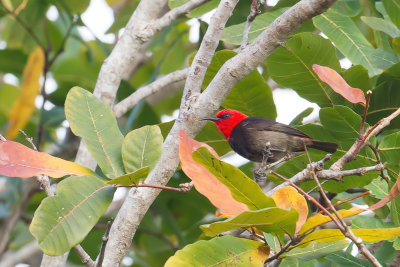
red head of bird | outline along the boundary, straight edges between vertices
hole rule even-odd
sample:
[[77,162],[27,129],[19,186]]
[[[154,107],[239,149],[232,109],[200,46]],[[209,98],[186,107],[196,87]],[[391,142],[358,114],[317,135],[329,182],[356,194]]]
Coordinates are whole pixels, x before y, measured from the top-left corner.
[[204,120],[209,120],[214,121],[214,122],[218,129],[224,136],[227,140],[229,139],[233,130],[235,126],[245,119],[249,117],[248,116],[238,111],[229,109],[225,109],[220,111],[216,114],[216,117],[205,117],[201,119]]

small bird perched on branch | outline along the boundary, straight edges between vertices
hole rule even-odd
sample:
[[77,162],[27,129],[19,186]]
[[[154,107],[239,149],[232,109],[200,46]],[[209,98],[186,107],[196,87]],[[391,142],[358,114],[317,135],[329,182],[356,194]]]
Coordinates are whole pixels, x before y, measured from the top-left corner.
[[205,117],[200,120],[209,120],[214,122],[218,129],[224,136],[234,151],[240,155],[254,162],[260,162],[263,164],[276,162],[290,153],[304,151],[306,146],[308,148],[313,148],[331,153],[334,153],[337,149],[338,145],[335,143],[316,140],[313,139],[301,131],[284,124],[276,122],[260,117],[249,117],[239,111],[226,109],[218,112],[215,117]]

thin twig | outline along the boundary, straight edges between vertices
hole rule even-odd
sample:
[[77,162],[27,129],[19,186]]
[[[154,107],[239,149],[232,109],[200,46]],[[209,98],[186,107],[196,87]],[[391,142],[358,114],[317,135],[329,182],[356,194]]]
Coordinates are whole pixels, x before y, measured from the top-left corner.
[[[349,238],[353,241],[364,256],[375,266],[380,267],[382,266],[366,247],[361,238],[355,236],[351,229],[349,228],[344,220],[338,212],[330,200],[327,196],[319,181],[314,169],[311,164],[311,160],[306,145],[304,144],[305,151],[309,162],[310,172],[320,190],[320,193],[338,220],[339,220],[340,224],[336,222],[335,223],[343,234],[345,236]],[[329,212],[324,210],[327,215]]]
[[[381,161],[379,153],[378,154],[379,149],[377,148],[368,141],[367,142],[367,146],[371,148],[374,153],[378,164],[381,164]],[[380,175],[389,185],[390,178],[385,175],[384,170],[383,168],[381,171],[380,169]]]
[[108,221],[106,227],[105,232],[102,238],[102,242],[100,251],[96,265],[96,267],[101,267],[103,262],[106,245],[108,241],[110,229],[114,220],[112,219]]
[[260,9],[259,11],[260,4],[258,0],[253,0],[251,5],[250,12],[247,18],[245,26],[243,33],[243,37],[241,45],[240,50],[242,50],[246,47],[248,43],[248,39],[251,26],[252,23],[258,14],[260,14]]
[[157,189],[173,191],[178,192],[184,193],[188,192],[185,188],[181,187],[179,188],[164,186],[159,185],[143,184],[138,184],[126,185],[117,184],[113,185],[115,188],[126,187],[130,187],[130,188],[134,187],[136,188],[145,187]]
[[95,267],[95,263],[82,247],[79,245],[78,245],[74,247],[74,248],[77,254],[81,260],[83,264],[84,264],[88,267]]
[[367,112],[370,104],[370,99],[372,92],[373,91],[369,91],[371,90],[367,91],[366,105],[365,105],[363,114],[362,119],[361,125],[360,126],[359,135],[358,139],[362,139],[363,133],[364,135],[364,130],[366,119]]
[[[342,204],[358,198],[362,197],[362,196],[370,194],[370,190],[369,192],[368,190],[364,192],[355,196],[347,198],[347,199],[339,201],[333,204],[334,207],[336,207]],[[327,210],[330,210],[330,207],[327,207]],[[322,213],[322,211],[319,211],[319,213]]]
[[293,240],[289,240],[285,245],[286,246],[282,247],[280,251],[267,259],[265,262],[266,263],[270,262],[276,259],[278,259],[279,256],[285,252],[286,252],[290,245],[292,244]]
[[319,208],[325,212],[327,216],[329,216],[334,223],[340,228],[342,227],[340,224],[332,214],[324,207],[314,198],[307,193],[299,187],[293,183],[288,179],[281,175],[273,171],[270,173],[272,173],[286,182],[291,186],[295,188],[298,191],[304,196],[311,201]]
[[29,35],[33,38],[37,45],[39,45],[43,50],[44,51],[46,50],[44,45],[34,33],[35,31],[20,18],[18,14],[16,14],[13,10],[9,10],[0,0],[0,5],[5,11],[7,13],[13,17],[26,31]]
[[[40,184],[42,189],[46,192],[47,196],[54,196],[54,192],[51,189],[50,179],[45,175],[38,175],[37,174],[36,179],[39,183]],[[31,144],[32,148],[36,151],[38,151],[37,148],[34,143],[32,138],[27,135],[24,131],[20,129],[19,132],[23,134],[24,135],[26,140]]]

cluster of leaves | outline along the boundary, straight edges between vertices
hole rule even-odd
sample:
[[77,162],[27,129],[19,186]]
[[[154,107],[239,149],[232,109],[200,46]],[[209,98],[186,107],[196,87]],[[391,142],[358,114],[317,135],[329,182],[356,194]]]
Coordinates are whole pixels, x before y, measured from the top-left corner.
[[[7,48],[0,50],[0,72],[13,75],[21,80],[20,87],[2,82],[0,86],[0,128],[7,138],[25,142],[17,132],[22,127],[29,136],[34,136],[43,149],[54,145],[70,159],[74,153],[68,154],[72,133],[64,142],[57,140],[56,133],[66,118],[73,133],[82,138],[99,167],[95,173],[79,165],[35,151],[12,141],[0,141],[0,175],[15,177],[30,177],[41,174],[57,178],[72,174],[57,184],[56,196],[44,199],[43,193],[37,193],[30,201],[26,213],[30,222],[29,231],[26,222],[19,221],[12,234],[8,246],[11,250],[21,248],[35,237],[45,254],[60,255],[80,243],[94,259],[98,253],[104,231],[92,228],[108,220],[110,215],[103,216],[115,191],[112,184],[132,185],[140,183],[157,163],[163,141],[174,122],[161,123],[161,115],[170,115],[179,107],[181,91],[159,101],[142,101],[127,115],[117,123],[110,108],[80,87],[93,90],[101,64],[111,50],[111,46],[100,41],[84,41],[75,26],[84,26],[79,16],[88,6],[90,1],[0,1],[0,21],[4,27],[1,38],[5,41]],[[162,192],[142,221],[132,246],[133,266],[173,266],[231,264],[260,266],[268,257],[270,251],[279,252],[288,239],[295,240],[281,256],[283,266],[328,264],[345,266],[345,261],[368,267],[369,262],[355,258],[350,254],[352,247],[338,229],[317,229],[331,220],[327,215],[312,214],[305,199],[292,188],[285,187],[269,198],[250,178],[249,163],[242,167],[242,171],[218,159],[232,149],[210,122],[196,138],[199,143],[181,133],[180,146],[181,170],[177,171],[170,182],[173,187],[191,178],[196,189],[183,196],[173,192]],[[343,156],[358,137],[364,109],[360,104],[347,102],[344,94],[337,94],[337,88],[313,71],[313,64],[327,66],[341,74],[350,86],[373,93],[366,118],[367,126],[374,124],[400,107],[400,99],[397,88],[400,80],[399,46],[400,34],[400,1],[340,0],[325,13],[304,24],[282,47],[278,47],[263,64],[262,71],[255,70],[236,85],[221,106],[236,109],[248,115],[277,119],[271,89],[265,80],[271,78],[282,87],[293,89],[302,97],[321,106],[318,124],[302,124],[302,120],[312,111],[306,110],[290,123],[316,139],[339,143],[339,149],[325,167]],[[339,212],[342,217],[352,217],[352,230],[366,242],[385,241],[376,256],[384,264],[391,261],[396,250],[400,250],[400,221],[397,177],[399,173],[400,149],[398,145],[400,119],[394,119],[378,137],[369,140],[378,150],[378,155],[387,168],[384,172],[389,177],[388,182],[381,179],[379,172],[370,172],[362,176],[347,176],[343,182],[329,181],[322,186],[334,196],[333,202],[348,198],[347,189],[366,188],[372,193],[356,203],[370,205],[382,199],[386,200],[372,217],[356,215],[364,211],[345,203]],[[182,68],[197,46],[189,42],[188,19],[198,17],[216,7],[220,1],[212,0],[189,13],[186,18],[179,19],[156,36],[149,48],[152,55],[134,74],[131,80],[121,83],[116,100],[122,100],[140,86],[153,81],[159,76]],[[250,4],[246,1],[240,1],[223,34],[221,44],[207,71],[202,88],[206,88],[223,64],[237,53],[224,48],[240,45]],[[21,201],[26,185],[18,179],[2,178],[7,180],[6,191],[0,193],[0,219],[10,217],[14,205]],[[251,26],[249,41],[253,41],[269,24],[297,1],[281,0],[267,12],[256,17]],[[108,33],[117,33],[126,23],[139,1],[125,1]],[[345,165],[346,169],[375,165],[379,160],[371,148],[363,148],[353,161]],[[308,162],[305,155],[294,158],[280,167],[275,172],[289,178],[305,168]],[[237,228],[252,229],[262,242],[229,236],[214,237],[220,233]],[[49,94],[44,86],[40,91],[39,78],[43,70],[54,78],[58,88]],[[52,109],[35,108],[34,101],[39,91],[45,102],[53,105]],[[54,22],[46,18],[46,12],[52,5],[60,14]],[[354,66],[341,71],[339,59],[348,58]],[[226,220],[215,222],[215,207],[223,211]],[[321,151],[310,151],[311,160],[320,160],[324,155]],[[307,191],[316,186],[312,180],[299,185]],[[171,9],[188,1],[170,0]],[[200,41],[207,24],[200,21]],[[278,184],[282,180],[271,174],[267,178]],[[69,260],[79,263],[73,253]],[[328,39],[316,34],[320,30]],[[390,214],[392,221],[386,220]]]

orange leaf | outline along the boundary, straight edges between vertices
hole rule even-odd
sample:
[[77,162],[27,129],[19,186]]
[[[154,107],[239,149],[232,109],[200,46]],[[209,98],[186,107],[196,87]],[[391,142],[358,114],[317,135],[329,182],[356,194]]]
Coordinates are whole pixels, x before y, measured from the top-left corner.
[[328,67],[322,66],[313,63],[312,69],[313,67],[314,72],[319,76],[320,80],[328,84],[335,92],[339,94],[352,103],[361,103],[365,105],[366,101],[364,93],[361,89],[357,88],[353,88],[347,84],[347,82],[334,70]]
[[399,176],[396,182],[392,188],[387,196],[378,202],[368,208],[371,210],[379,209],[395,198],[400,195],[400,173]]
[[43,70],[44,66],[44,54],[41,48],[37,47],[30,55],[27,63],[24,69],[22,81],[21,90],[19,97],[14,104],[9,114],[9,126],[6,133],[6,139],[14,139],[17,134],[19,129],[23,129],[29,119],[35,108],[35,99],[39,92],[40,87],[39,80]]
[[11,141],[0,141],[0,175],[3,175],[13,177],[27,178],[41,174],[50,176],[55,178],[59,178],[68,175],[94,175],[91,170],[78,164],[55,157],[43,152],[37,152],[19,143]]
[[299,214],[299,218],[296,224],[296,233],[299,231],[307,219],[308,213],[308,208],[307,203],[305,199],[302,195],[298,193],[296,189],[290,186],[286,186],[278,190],[271,196],[274,200],[277,206],[282,209],[287,209],[292,207],[297,210]]
[[227,187],[222,183],[204,167],[200,164],[193,160],[192,155],[194,151],[201,147],[206,147],[215,157],[219,158],[216,152],[208,145],[194,140],[189,137],[183,129],[179,133],[180,140],[179,145],[179,155],[182,169],[185,173],[192,181],[196,190],[208,198],[212,204],[223,211],[225,215],[232,216],[248,210],[246,205],[235,200]]

